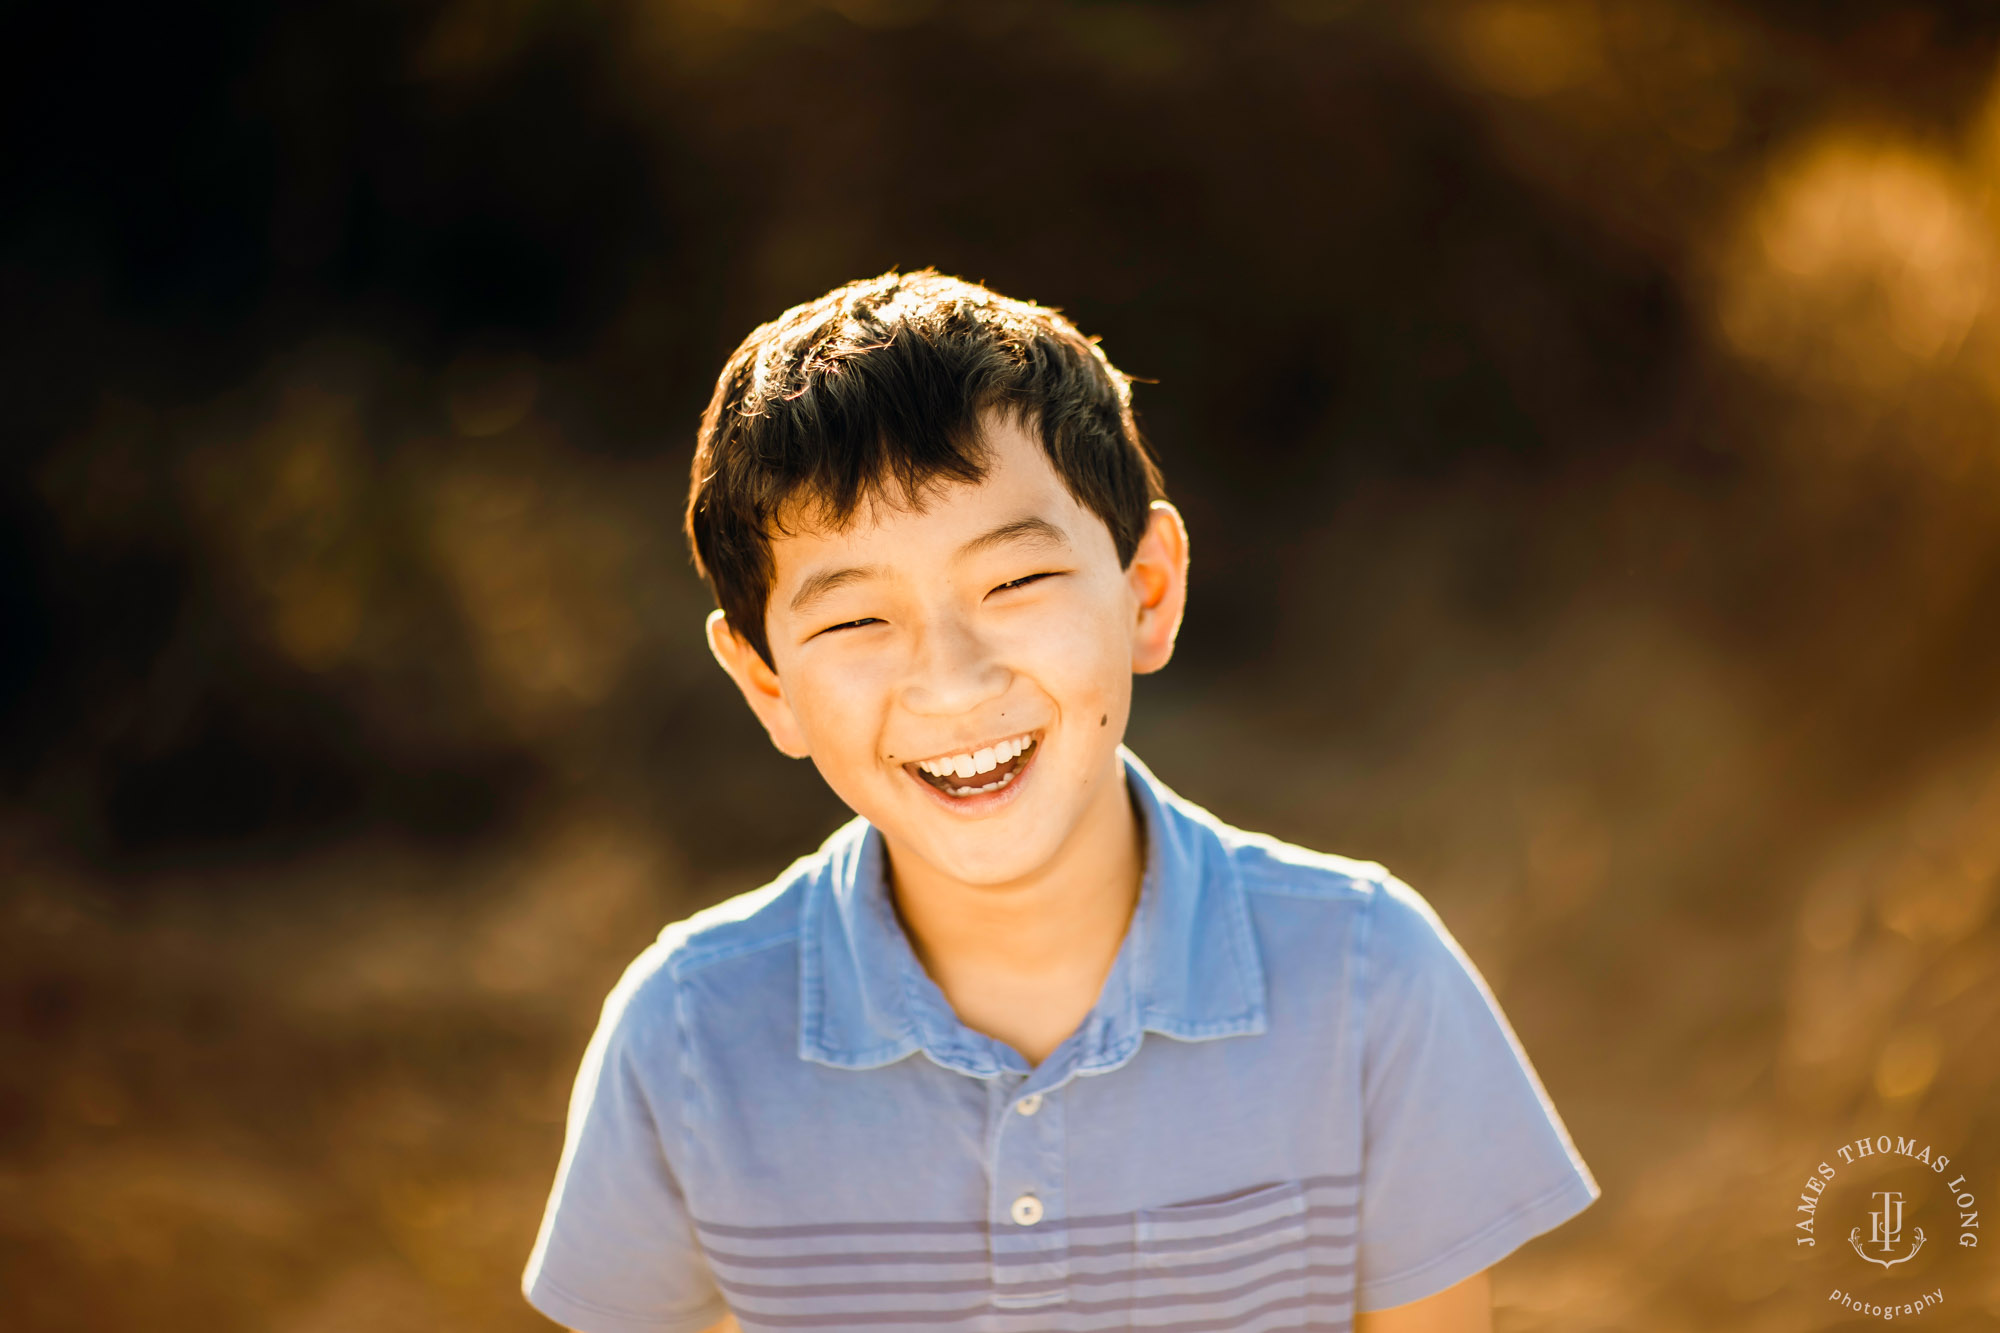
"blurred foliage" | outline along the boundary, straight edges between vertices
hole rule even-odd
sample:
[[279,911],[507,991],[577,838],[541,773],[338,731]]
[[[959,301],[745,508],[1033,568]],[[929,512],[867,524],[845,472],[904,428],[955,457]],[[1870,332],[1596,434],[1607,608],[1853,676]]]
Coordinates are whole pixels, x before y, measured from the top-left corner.
[[[431,0],[401,5],[42,8],[18,16],[0,62],[0,302],[8,447],[0,472],[0,916],[0,1288],[19,1329],[428,1330],[542,1326],[513,1290],[555,1161],[567,1083],[605,987],[662,922],[767,878],[842,815],[811,771],[772,753],[700,646],[706,606],[676,532],[694,423],[721,358],[755,324],[850,277],[929,263],[1068,310],[1126,371],[1195,540],[1195,598],[1178,662],[1142,686],[1132,743],[1167,780],[1232,821],[1389,864],[1435,900],[1497,989],[1607,1197],[1500,1269],[1501,1327],[1794,1329],[1831,1323],[1788,1238],[1796,1180],[1844,1139],[1921,1127],[2000,1196],[2000,925],[2000,24],[1988,6],[1783,0],[1289,0],[1227,4],[748,0]],[[2000,1313],[1992,1267],[1959,1279],[1939,1326]]]

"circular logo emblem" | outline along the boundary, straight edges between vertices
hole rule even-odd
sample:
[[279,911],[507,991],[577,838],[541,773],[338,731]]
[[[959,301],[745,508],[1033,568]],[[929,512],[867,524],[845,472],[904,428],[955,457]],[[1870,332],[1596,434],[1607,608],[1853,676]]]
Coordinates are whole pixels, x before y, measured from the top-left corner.
[[1924,1140],[1897,1135],[1880,1135],[1840,1145],[1806,1175],[1795,1207],[1793,1235],[1796,1251],[1812,1271],[1811,1289],[1825,1292],[1824,1300],[1861,1317],[1888,1320],[1928,1316],[1943,1326],[1960,1326],[1946,1311],[1953,1307],[1955,1280],[1971,1274],[1981,1237],[1978,1202],[1966,1164]]

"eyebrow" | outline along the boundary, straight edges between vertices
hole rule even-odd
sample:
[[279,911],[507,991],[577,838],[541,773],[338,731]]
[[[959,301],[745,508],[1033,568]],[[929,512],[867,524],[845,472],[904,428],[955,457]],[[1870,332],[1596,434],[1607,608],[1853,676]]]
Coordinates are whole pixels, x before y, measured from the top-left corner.
[[[997,546],[1018,542],[1063,549],[1069,549],[1068,536],[1054,523],[1037,516],[1028,516],[1004,523],[969,540],[960,547],[956,557],[961,558]],[[880,566],[853,566],[817,571],[804,579],[790,601],[792,614],[801,614],[815,602],[843,587],[880,577],[883,571]]]
[[860,566],[817,571],[803,581],[791,600],[790,607],[793,614],[800,614],[815,602],[843,587],[880,576],[881,570],[875,566]]
[[1012,542],[1028,542],[1032,544],[1067,549],[1069,544],[1066,534],[1056,525],[1041,517],[1029,516],[1010,521],[973,538],[962,546],[957,554],[960,558],[987,549]]

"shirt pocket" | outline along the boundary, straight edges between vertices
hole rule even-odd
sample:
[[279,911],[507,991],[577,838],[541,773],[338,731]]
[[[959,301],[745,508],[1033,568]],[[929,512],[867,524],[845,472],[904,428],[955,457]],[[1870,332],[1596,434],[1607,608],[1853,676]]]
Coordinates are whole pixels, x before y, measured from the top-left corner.
[[1205,1315],[1240,1316],[1293,1304],[1304,1295],[1309,1241],[1306,1192],[1300,1181],[1256,1186],[1233,1194],[1141,1211],[1135,1219],[1134,1306],[1186,1306]]

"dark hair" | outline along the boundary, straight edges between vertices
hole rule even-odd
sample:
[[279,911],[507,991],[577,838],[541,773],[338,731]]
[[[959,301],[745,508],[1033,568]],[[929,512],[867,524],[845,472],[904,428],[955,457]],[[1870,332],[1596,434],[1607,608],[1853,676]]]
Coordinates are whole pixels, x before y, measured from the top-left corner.
[[979,416],[991,408],[1037,431],[1050,462],[1073,496],[1107,525],[1121,564],[1129,564],[1164,485],[1131,413],[1130,380],[1057,310],[999,296],[985,287],[927,269],[848,283],[754,330],[728,359],[701,421],[685,523],[696,563],[735,630],[770,664],[764,619],[772,582],[771,536],[790,518],[834,528],[846,524],[868,493],[893,487],[896,499],[917,506],[942,483],[979,481],[985,471]]

